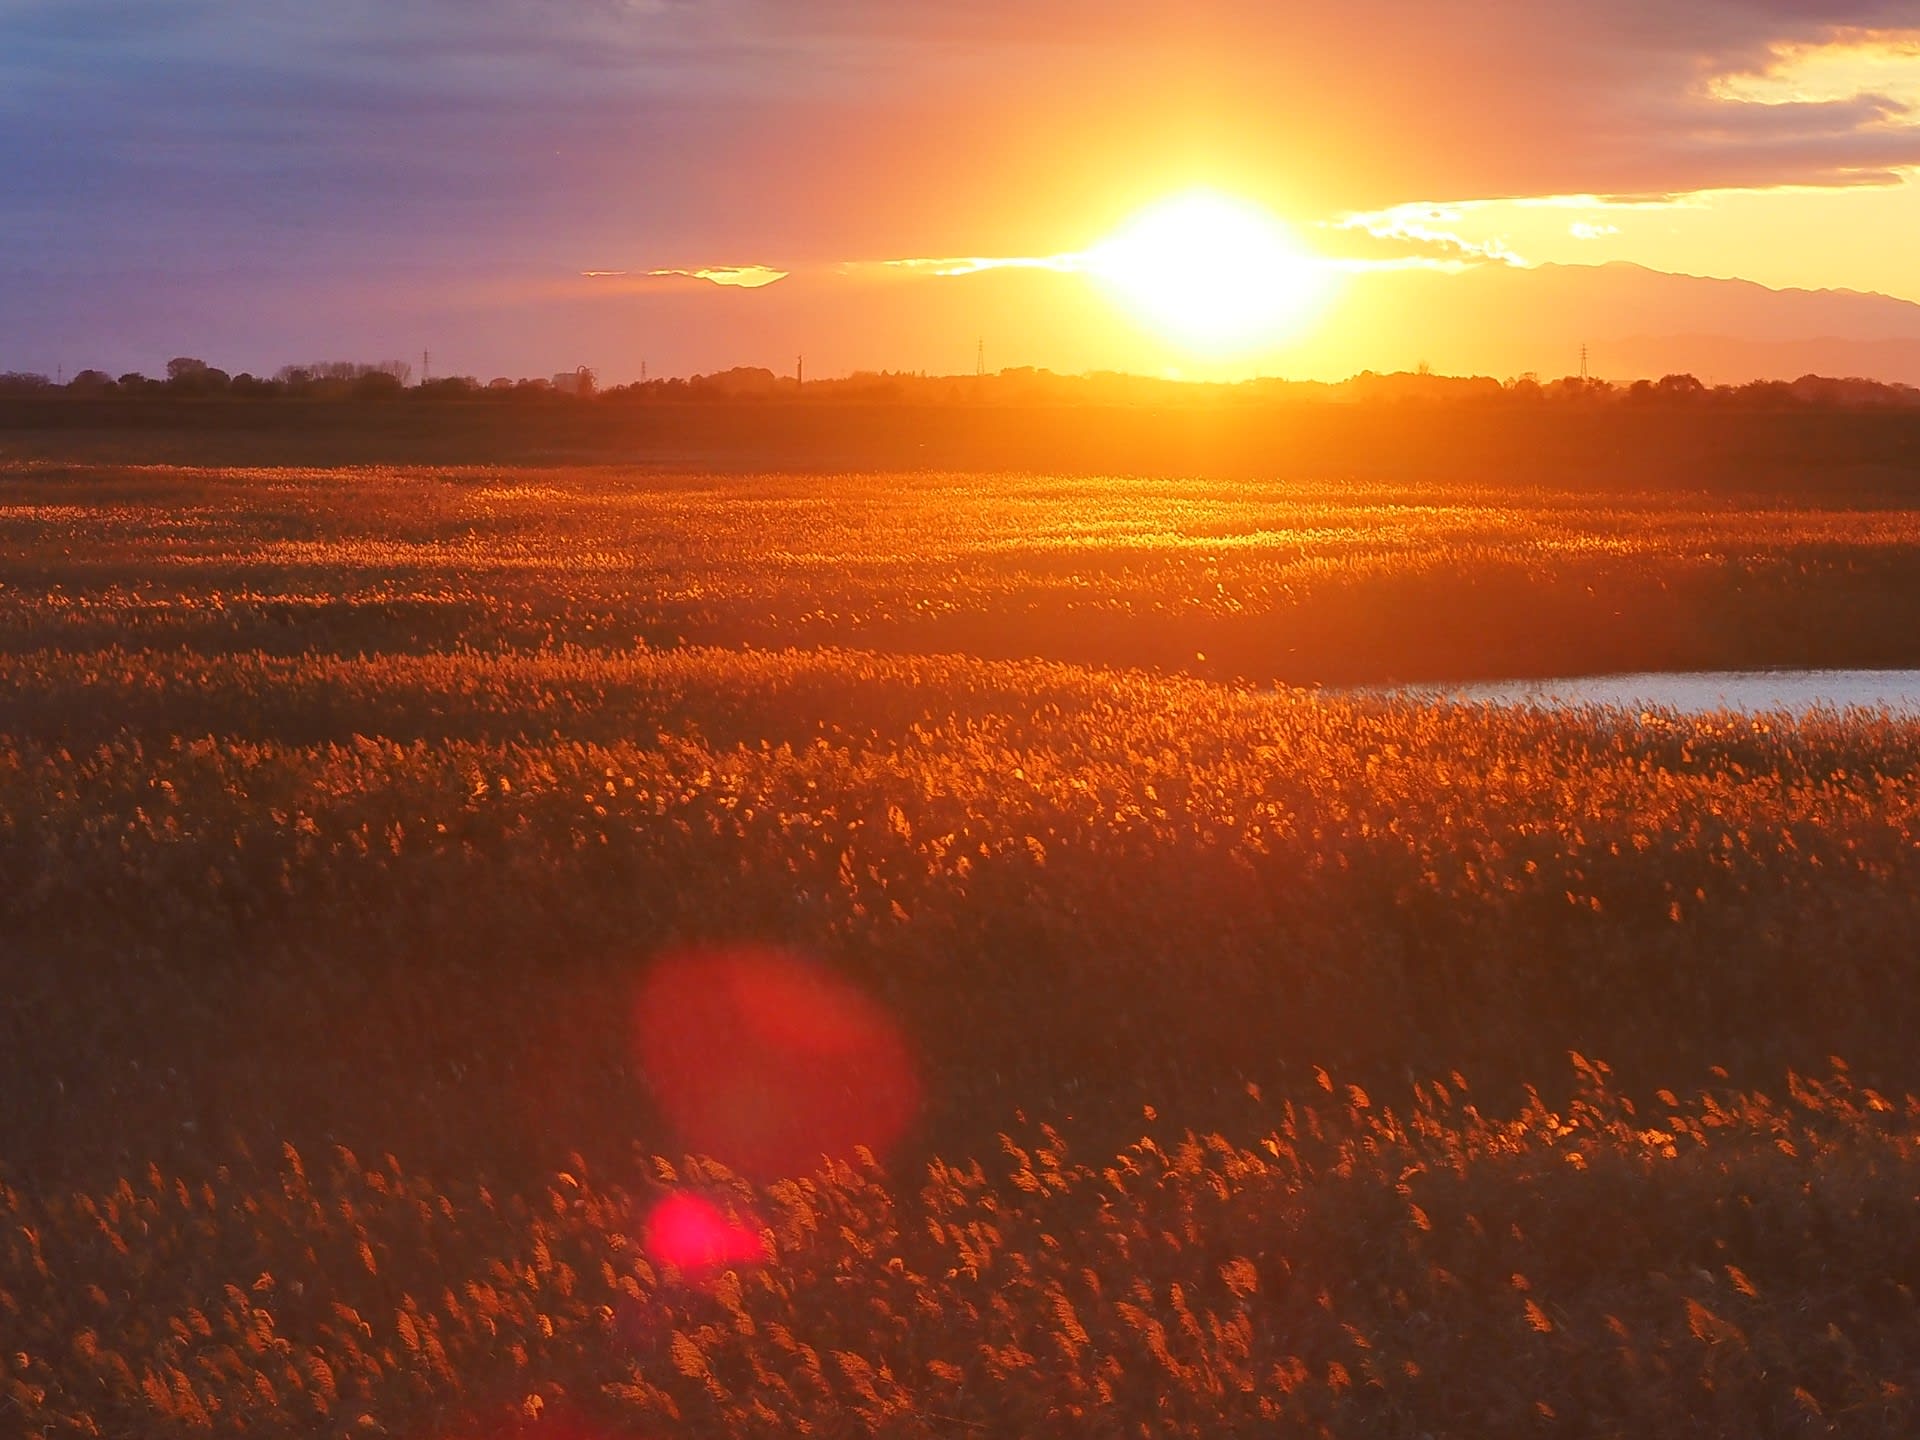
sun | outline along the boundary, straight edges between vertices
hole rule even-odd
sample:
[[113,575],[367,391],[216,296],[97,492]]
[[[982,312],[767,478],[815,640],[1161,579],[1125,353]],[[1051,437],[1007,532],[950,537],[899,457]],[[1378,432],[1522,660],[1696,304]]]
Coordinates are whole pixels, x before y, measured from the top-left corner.
[[1138,214],[1083,256],[1084,267],[1141,319],[1195,349],[1216,354],[1252,349],[1289,338],[1302,328],[1331,292],[1331,272],[1327,264],[1300,245],[1285,222],[1253,203],[1204,189],[1167,199]]

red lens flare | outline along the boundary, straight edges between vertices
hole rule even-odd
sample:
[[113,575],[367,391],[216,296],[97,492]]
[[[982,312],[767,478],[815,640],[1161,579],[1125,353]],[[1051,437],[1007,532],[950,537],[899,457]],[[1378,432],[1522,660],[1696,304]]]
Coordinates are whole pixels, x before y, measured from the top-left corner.
[[694,1195],[679,1193],[662,1200],[647,1219],[643,1242],[649,1258],[675,1265],[684,1272],[764,1260],[769,1257],[761,1235],[742,1222],[727,1215],[712,1203]]
[[887,1011],[855,986],[790,952],[771,947],[736,946],[679,951],[662,958],[643,982],[635,1013],[639,1061],[650,1089],[684,1144],[757,1181],[810,1173],[826,1158],[847,1159],[859,1145],[881,1154],[903,1136],[919,1109],[920,1089],[908,1047]]

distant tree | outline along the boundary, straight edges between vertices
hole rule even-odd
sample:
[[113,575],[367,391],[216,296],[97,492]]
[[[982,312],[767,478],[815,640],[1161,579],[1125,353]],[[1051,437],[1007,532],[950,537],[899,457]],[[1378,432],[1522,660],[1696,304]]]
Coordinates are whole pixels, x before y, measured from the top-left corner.
[[230,380],[228,373],[194,357],[176,357],[167,363],[167,387],[180,394],[199,395],[223,392],[229,388]]
[[141,372],[127,372],[119,376],[117,382],[122,389],[133,390],[144,388],[154,383]]
[[89,368],[79,371],[68,383],[68,390],[83,393],[96,393],[114,388],[115,384],[113,377],[101,370]]
[[1586,402],[1604,399],[1613,394],[1615,388],[1608,382],[1597,378],[1569,375],[1557,380],[1545,387],[1545,393],[1556,400]]
[[277,372],[274,379],[290,393],[325,398],[388,394],[391,390],[405,387],[413,371],[407,361],[393,360],[371,363],[336,360],[284,366]]
[[1755,381],[1738,387],[1734,393],[1738,401],[1743,405],[1772,408],[1797,406],[1798,402],[1791,385],[1784,381]]
[[1793,381],[1790,388],[1795,398],[1805,403],[1833,407],[1860,408],[1910,404],[1910,398],[1902,392],[1908,388],[1861,377],[1828,377],[1806,374]]
[[781,378],[765,367],[749,366],[736,366],[725,371],[694,377],[691,383],[693,393],[713,398],[733,398],[763,396],[774,393],[781,387]]
[[1691,399],[1704,394],[1707,387],[1691,373],[1670,373],[1662,377],[1655,386],[1658,393],[1664,398]]
[[381,399],[399,395],[404,390],[404,383],[401,378],[387,370],[378,368],[367,368],[351,382],[351,393],[355,399]]
[[429,397],[454,398],[473,394],[482,388],[478,380],[471,376],[447,376],[424,381],[417,389],[418,393]]

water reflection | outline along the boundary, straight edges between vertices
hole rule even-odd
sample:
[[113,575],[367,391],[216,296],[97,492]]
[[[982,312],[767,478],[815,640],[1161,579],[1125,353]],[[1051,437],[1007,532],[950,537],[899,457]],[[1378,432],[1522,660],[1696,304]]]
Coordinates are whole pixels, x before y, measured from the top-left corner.
[[1920,716],[1920,670],[1821,669],[1805,670],[1654,672],[1397,688],[1392,694],[1413,698],[1504,705],[1573,708],[1592,706],[1627,709],[1665,709],[1694,714],[1725,710],[1752,714],[1778,712],[1805,714],[1811,711],[1861,709]]

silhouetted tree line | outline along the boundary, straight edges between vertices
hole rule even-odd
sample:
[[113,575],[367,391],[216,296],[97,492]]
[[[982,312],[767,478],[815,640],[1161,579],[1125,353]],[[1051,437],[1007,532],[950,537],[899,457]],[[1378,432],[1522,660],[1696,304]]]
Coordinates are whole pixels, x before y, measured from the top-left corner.
[[372,398],[403,393],[411,376],[411,366],[401,360],[369,364],[353,362],[324,362],[311,365],[282,367],[271,379],[244,372],[234,375],[197,357],[179,356],[167,361],[164,379],[151,378],[137,371],[115,377],[99,369],[83,369],[61,388],[43,374],[8,372],[0,375],[0,394],[15,395],[53,394],[61,390],[81,396],[100,396],[118,393],[197,397],[220,396],[263,397],[294,395],[333,398]]
[[1183,381],[1108,372],[1064,376],[1043,368],[1017,367],[982,376],[930,376],[922,372],[869,372],[805,381],[760,367],[740,366],[719,372],[602,387],[587,367],[545,378],[445,376],[414,383],[407,362],[326,362],[283,366],[270,377],[230,373],[194,356],[169,359],[163,379],[132,372],[116,377],[97,369],[82,370],[62,386],[42,373],[0,371],[0,397],[123,396],[199,398],[366,400],[560,399],[601,403],[771,400],[785,398],[927,404],[997,402],[1087,404],[1269,403],[1279,401],[1537,404],[1747,408],[1920,408],[1920,386],[1862,378],[1817,376],[1709,386],[1690,373],[1676,373],[1619,384],[1591,377],[1568,376],[1544,382],[1532,373],[1506,379],[1438,375],[1425,370],[1382,374],[1366,370],[1340,383],[1269,378],[1227,383]]

